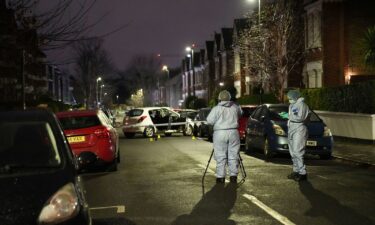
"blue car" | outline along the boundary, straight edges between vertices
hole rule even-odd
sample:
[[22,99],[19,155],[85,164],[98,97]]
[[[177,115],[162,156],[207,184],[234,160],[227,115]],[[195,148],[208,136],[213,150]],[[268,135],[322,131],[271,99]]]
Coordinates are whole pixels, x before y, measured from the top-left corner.
[[[248,121],[246,131],[245,148],[247,152],[257,149],[262,149],[266,158],[270,158],[279,153],[289,154],[287,134],[288,132],[287,123],[288,119],[287,117],[289,104],[264,104],[257,107],[255,111],[251,115]],[[312,111],[309,123],[307,124],[309,136],[306,145],[306,153],[318,155],[323,159],[331,159],[333,143],[333,138],[329,129],[323,121],[317,114]]]

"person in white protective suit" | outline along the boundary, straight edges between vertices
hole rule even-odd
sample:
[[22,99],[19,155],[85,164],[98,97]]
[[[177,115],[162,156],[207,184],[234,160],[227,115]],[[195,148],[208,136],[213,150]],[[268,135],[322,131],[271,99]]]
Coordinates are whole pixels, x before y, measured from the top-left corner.
[[238,168],[239,164],[239,160],[238,156],[240,148],[240,139],[238,129],[238,118],[242,115],[242,111],[240,107],[231,100],[231,94],[225,90],[220,92],[218,98],[220,102],[212,109],[207,118],[207,123],[213,126],[213,137],[214,157],[216,161],[216,183],[224,183],[226,174],[226,164],[228,164],[230,180],[231,183],[237,183]]
[[307,180],[307,174],[306,169],[303,158],[305,153],[305,149],[306,143],[308,136],[308,131],[306,125],[310,115],[310,110],[306,103],[304,102],[304,98],[302,98],[299,91],[295,90],[290,90],[287,94],[290,103],[289,108],[288,119],[288,140],[289,150],[293,164],[293,172],[287,176],[289,180],[290,178],[296,181]]

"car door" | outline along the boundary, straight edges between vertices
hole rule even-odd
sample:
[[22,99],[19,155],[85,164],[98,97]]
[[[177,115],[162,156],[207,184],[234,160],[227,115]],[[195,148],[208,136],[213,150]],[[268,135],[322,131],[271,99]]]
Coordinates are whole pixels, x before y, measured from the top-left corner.
[[267,114],[267,106],[263,105],[264,106],[260,106],[256,113],[252,122],[253,124],[253,140],[254,146],[258,148],[262,148],[264,141],[264,129],[265,121]]
[[255,146],[256,144],[256,136],[255,131],[256,133],[256,127],[258,126],[258,122],[257,119],[261,110],[261,106],[258,106],[251,115],[248,120],[246,132],[247,132],[248,144],[251,146]]

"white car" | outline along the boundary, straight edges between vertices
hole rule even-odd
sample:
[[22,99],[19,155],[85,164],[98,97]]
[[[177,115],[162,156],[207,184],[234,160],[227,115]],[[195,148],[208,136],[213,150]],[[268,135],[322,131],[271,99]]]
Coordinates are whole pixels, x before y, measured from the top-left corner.
[[170,136],[174,133],[180,132],[184,133],[185,129],[186,119],[185,117],[181,117],[179,113],[175,112],[169,108],[165,107],[146,107],[142,108],[136,108],[129,111],[124,118],[122,128],[123,132],[126,137],[131,138],[135,136],[135,134],[142,134],[146,137],[154,137],[158,133],[163,132],[166,136]]

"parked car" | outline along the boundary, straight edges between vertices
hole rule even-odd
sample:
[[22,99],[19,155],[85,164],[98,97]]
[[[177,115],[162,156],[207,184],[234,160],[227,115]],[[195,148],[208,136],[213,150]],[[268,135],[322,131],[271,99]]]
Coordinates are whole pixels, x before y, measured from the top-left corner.
[[186,119],[186,121],[184,131],[184,135],[188,136],[192,136],[193,135],[194,125],[194,119],[198,113],[198,111],[197,110],[189,109],[181,109],[177,110],[174,110],[179,113],[181,117],[185,117]]
[[252,113],[256,108],[256,106],[254,105],[241,105],[242,112],[242,116],[240,117],[238,121],[239,125],[238,129],[240,137],[241,145],[243,145],[245,144],[246,132],[247,123],[249,118]]
[[143,108],[136,108],[129,111],[125,117],[123,123],[123,131],[124,135],[128,138],[132,138],[137,134],[142,134],[146,137],[154,137],[155,133],[162,132],[167,136],[171,136],[173,132],[174,133],[183,133],[185,129],[186,117],[181,117],[179,113],[175,112],[169,108],[165,107],[145,107]]
[[209,114],[211,110],[211,108],[203,108],[199,110],[194,120],[194,135],[200,137],[208,137],[209,140],[211,140],[213,135],[213,127],[207,123],[207,117]]
[[[263,152],[266,158],[270,158],[276,153],[289,153],[288,146],[287,131],[287,122],[288,104],[265,104],[257,107],[250,117],[247,124],[245,145],[246,151],[251,151],[254,149],[263,149]],[[319,155],[322,159],[327,159],[331,157],[333,144],[333,138],[330,130],[319,116],[312,111],[309,122],[307,125],[309,136],[306,145],[306,152],[310,154]]]
[[0,112],[0,197],[1,201],[0,208],[0,225],[28,224],[78,224],[87,225],[91,224],[91,219],[84,193],[84,187],[76,169],[78,165],[64,136],[56,117],[50,112],[38,110],[39,111],[26,111]]
[[108,170],[113,171],[117,170],[117,163],[120,162],[120,156],[118,136],[116,129],[112,125],[110,119],[100,110],[78,110],[76,111],[72,111],[60,112],[56,114],[64,130],[65,134],[74,154],[82,163],[86,164],[86,168],[97,165],[99,166],[106,165]]

